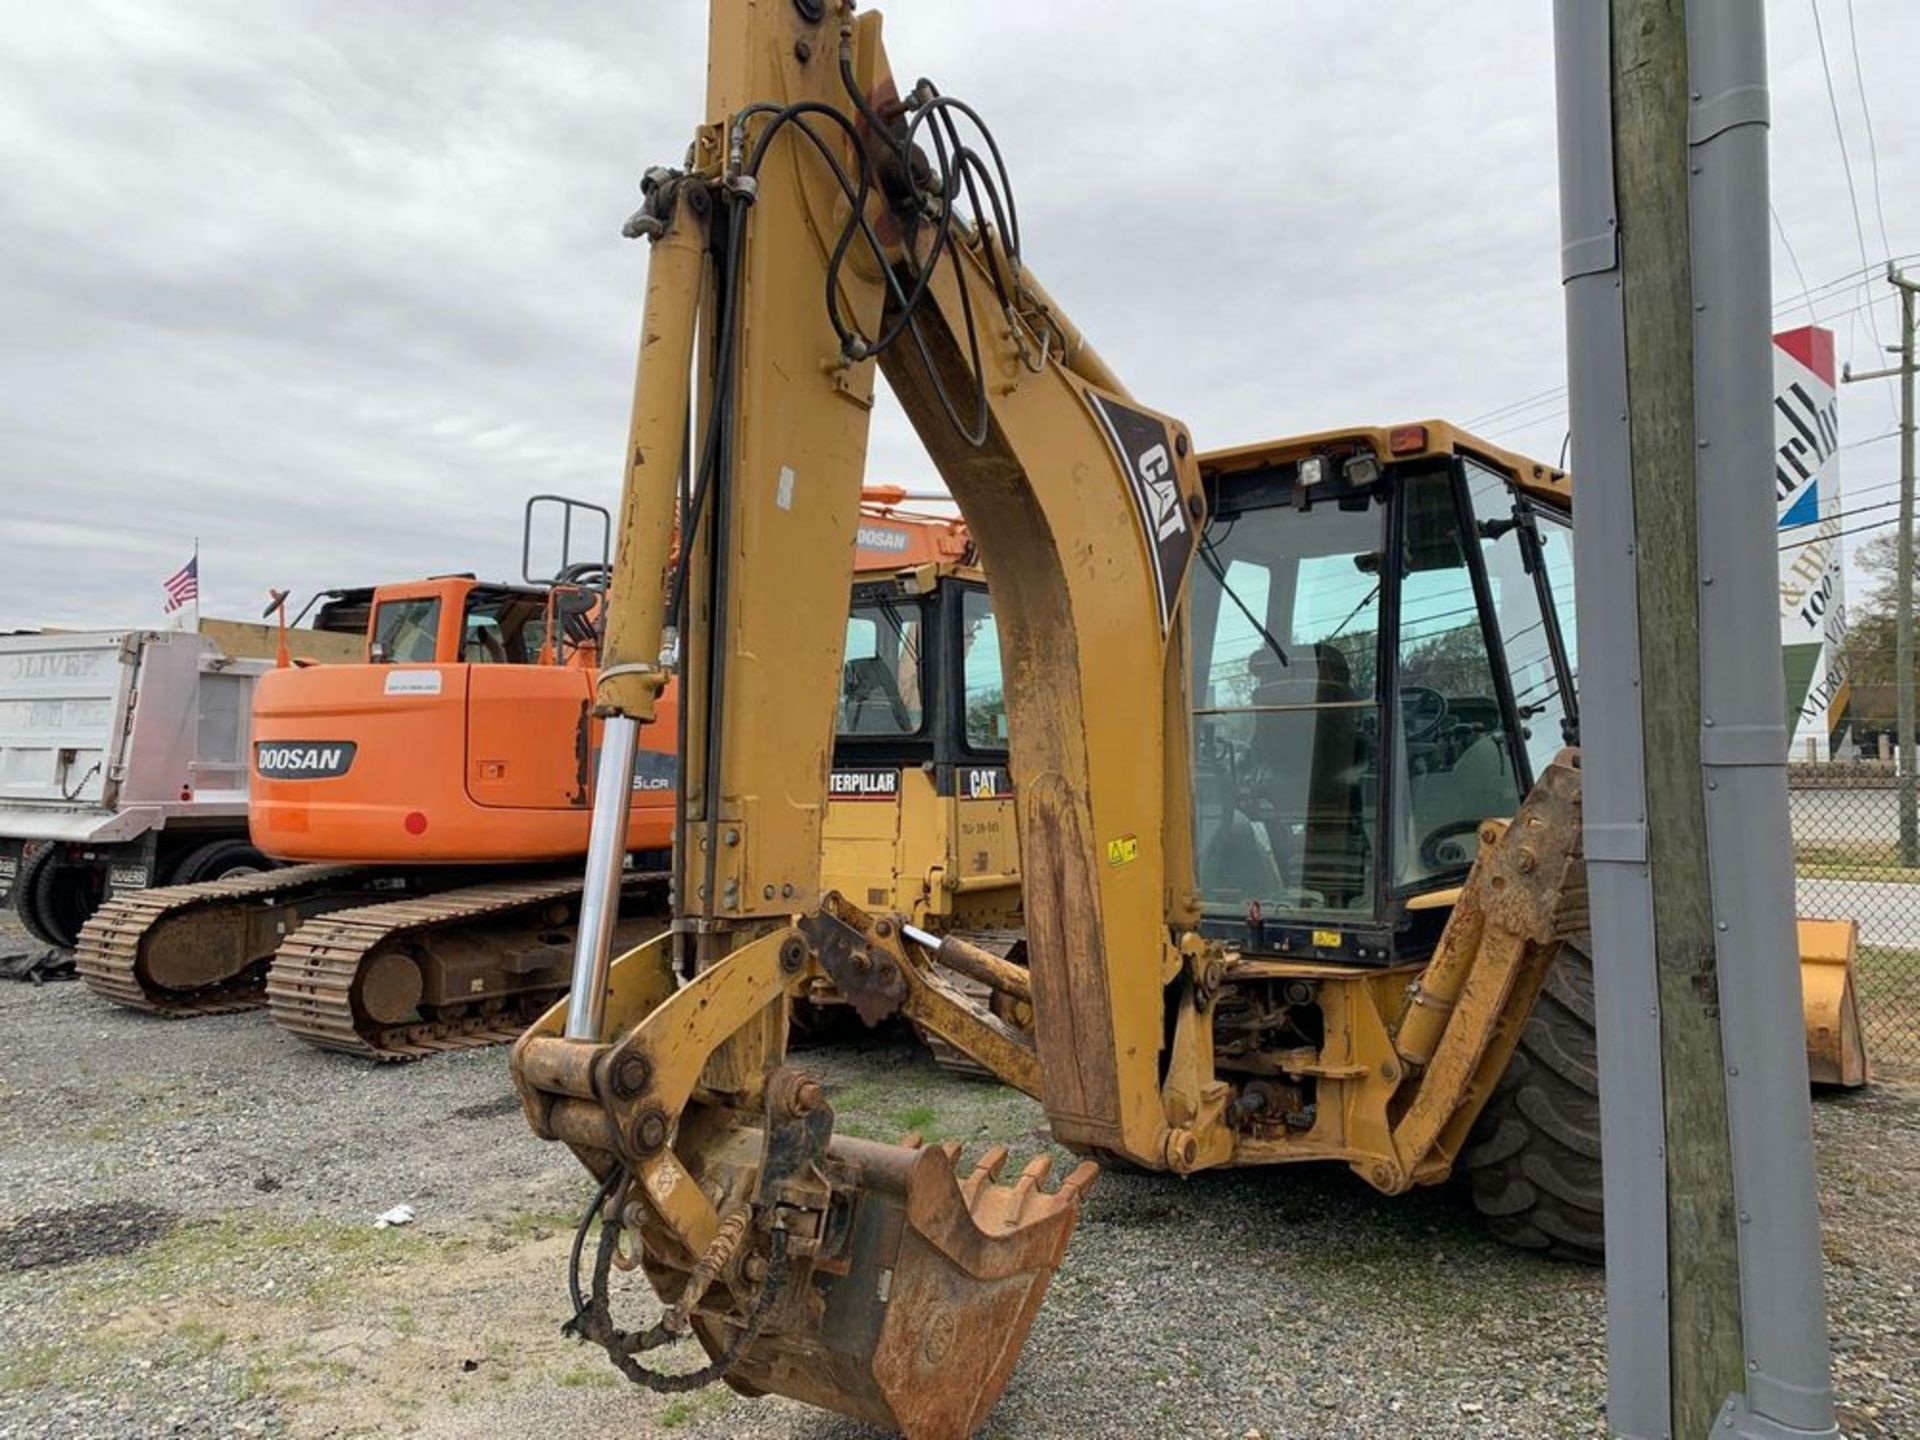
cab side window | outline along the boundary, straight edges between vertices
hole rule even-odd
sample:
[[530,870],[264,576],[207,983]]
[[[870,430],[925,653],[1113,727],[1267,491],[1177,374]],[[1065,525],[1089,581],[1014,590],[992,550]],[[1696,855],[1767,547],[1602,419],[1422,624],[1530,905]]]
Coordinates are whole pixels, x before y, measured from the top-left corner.
[[963,693],[966,745],[973,750],[1004,751],[1009,748],[1008,725],[997,628],[989,594],[985,590],[968,589],[963,592],[961,612],[961,642],[963,657]]
[[380,604],[376,611],[373,642],[376,655],[390,663],[433,663],[437,658],[437,640],[441,601],[434,597],[388,601]]
[[1466,468],[1470,499],[1489,582],[1496,626],[1506,657],[1522,739],[1532,775],[1539,776],[1567,740],[1567,704],[1552,653],[1551,637],[1525,547],[1531,542],[1526,527],[1534,523],[1563,628],[1571,635],[1571,535],[1563,525],[1534,522],[1517,510],[1513,493],[1502,476],[1469,462]]
[[1395,886],[1416,888],[1439,877],[1464,871],[1476,852],[1479,824],[1488,817],[1511,815],[1519,804],[1520,782],[1514,749],[1505,723],[1455,495],[1450,468],[1408,478],[1403,489],[1404,537],[1401,555],[1393,791]]

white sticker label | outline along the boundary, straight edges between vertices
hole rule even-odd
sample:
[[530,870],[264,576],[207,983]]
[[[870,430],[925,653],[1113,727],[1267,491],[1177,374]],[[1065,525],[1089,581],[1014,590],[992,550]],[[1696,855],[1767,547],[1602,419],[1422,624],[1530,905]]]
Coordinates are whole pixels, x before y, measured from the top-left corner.
[[439,695],[442,689],[442,674],[436,670],[394,670],[385,675],[384,694],[389,695],[408,694]]
[[792,510],[795,472],[790,466],[782,466],[778,475],[776,491],[776,504],[781,510]]

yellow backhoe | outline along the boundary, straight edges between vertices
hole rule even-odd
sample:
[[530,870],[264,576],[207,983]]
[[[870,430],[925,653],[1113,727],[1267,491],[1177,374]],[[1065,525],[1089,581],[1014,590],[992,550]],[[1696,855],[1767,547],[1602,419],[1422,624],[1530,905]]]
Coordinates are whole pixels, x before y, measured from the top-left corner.
[[[1518,492],[1500,472],[1506,512],[1473,521],[1475,464],[1514,461],[1438,425],[1250,447],[1201,461],[1183,424],[1136,402],[1025,267],[1013,193],[992,136],[976,112],[922,80],[903,95],[885,58],[879,16],[814,0],[714,0],[706,116],[682,169],[651,171],[628,232],[652,243],[619,551],[598,700],[606,721],[596,793],[624,796],[633,742],[670,674],[679,673],[685,814],[673,932],[612,962],[593,897],[615,894],[623,804],[598,805],[572,994],[514,1047],[513,1072],[535,1133],[568,1144],[599,1183],[575,1255],[573,1327],[634,1381],[673,1391],[721,1380],[743,1394],[783,1394],[928,1440],[973,1434],[1004,1387],[1096,1170],[1084,1163],[1049,1193],[1044,1159],[1001,1185],[1002,1147],[963,1167],[957,1147],[886,1146],[835,1134],[830,1096],[785,1058],[787,1002],[828,981],[869,1019],[900,1013],[1039,1099],[1062,1145],[1155,1171],[1331,1159],[1388,1193],[1444,1179],[1504,1074],[1562,944],[1585,931],[1578,752],[1559,750],[1551,715],[1491,668],[1489,556]],[[820,884],[845,618],[876,368],[886,376],[964,514],[992,578],[1020,829],[1028,967],[928,935]],[[612,1272],[638,1266],[666,1305],[657,1322],[627,1330],[613,1317]],[[1031,999],[1029,1030],[946,984],[934,957],[997,993]],[[652,1352],[690,1334],[708,1354],[698,1370],[663,1369]],[[1558,1121],[1514,1106],[1522,1147]],[[1517,489],[1563,500],[1564,478],[1541,473]],[[1455,601],[1480,620],[1449,639],[1442,609]],[[1574,1154],[1583,1186],[1597,1183],[1597,1156]],[[1569,703],[1571,670],[1548,656]]]

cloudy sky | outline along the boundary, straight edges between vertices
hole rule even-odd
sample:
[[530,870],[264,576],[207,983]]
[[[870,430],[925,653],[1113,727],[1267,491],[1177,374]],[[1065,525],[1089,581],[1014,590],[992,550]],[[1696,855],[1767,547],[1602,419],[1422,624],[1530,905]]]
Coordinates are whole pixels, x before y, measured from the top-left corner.
[[[520,502],[537,489],[615,500],[645,255],[617,234],[644,166],[678,160],[701,109],[705,6],[686,0],[461,1],[400,6],[349,0],[34,0],[10,8],[0,82],[0,625],[154,623],[164,578],[200,543],[207,614],[256,615],[270,584],[302,591],[459,568],[505,577],[517,570]],[[1549,7],[1540,0],[1155,4],[897,0],[887,17],[895,64],[973,102],[993,124],[1014,174],[1028,261],[1143,400],[1188,419],[1203,447],[1338,423],[1443,414],[1551,458],[1565,429]],[[1884,284],[1860,285],[1862,261],[1920,249],[1920,89],[1900,69],[1920,53],[1920,8],[1905,0],[1820,0],[1833,82],[1861,211],[1858,236],[1808,0],[1772,0],[1776,299],[1815,287],[1812,308],[1860,369],[1896,331]],[[1893,390],[1882,382],[1843,395],[1844,475],[1862,505],[1891,496]],[[933,477],[899,415],[881,415],[871,478],[924,486]]]

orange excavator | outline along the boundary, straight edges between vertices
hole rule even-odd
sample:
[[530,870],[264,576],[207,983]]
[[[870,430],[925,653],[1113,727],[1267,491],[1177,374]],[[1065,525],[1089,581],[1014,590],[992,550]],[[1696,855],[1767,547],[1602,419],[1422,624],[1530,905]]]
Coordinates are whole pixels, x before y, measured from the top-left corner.
[[[562,564],[552,579],[500,585],[460,574],[329,595],[330,613],[365,609],[365,657],[357,664],[282,663],[260,680],[253,704],[249,828],[255,846],[289,867],[137,893],[107,903],[80,934],[78,968],[95,991],[128,1007],[177,1017],[269,1005],[275,1021],[318,1046],[394,1060],[509,1039],[565,988],[582,908],[578,868],[593,822],[589,782],[601,726],[590,714],[599,643],[595,620],[605,579],[605,509],[545,495],[528,502],[528,544],[541,505],[560,505],[569,538],[583,513],[601,517],[602,558]],[[639,755],[630,805],[627,864],[612,925],[633,939],[665,910],[674,810],[672,722]]]
[[[267,1006],[275,1023],[320,1047],[391,1061],[511,1039],[567,988],[578,925],[603,926],[623,946],[664,928],[675,817],[675,720],[649,730],[636,757],[620,898],[611,911],[582,902],[579,868],[592,828],[591,785],[602,725],[590,712],[600,649],[598,618],[605,578],[606,510],[558,496],[534,496],[524,518],[522,583],[501,585],[459,575],[327,593],[321,611],[332,629],[359,622],[366,639],[361,663],[317,665],[282,656],[253,699],[249,826],[253,844],[286,867],[114,898],[81,931],[78,966],[94,991],[126,1007],[177,1017]],[[960,521],[902,508],[907,491],[891,485],[867,490],[855,562],[866,579],[964,561],[971,544]],[[530,578],[535,528],[561,530],[561,563],[549,580]],[[570,546],[600,518],[601,556],[574,562]]]

